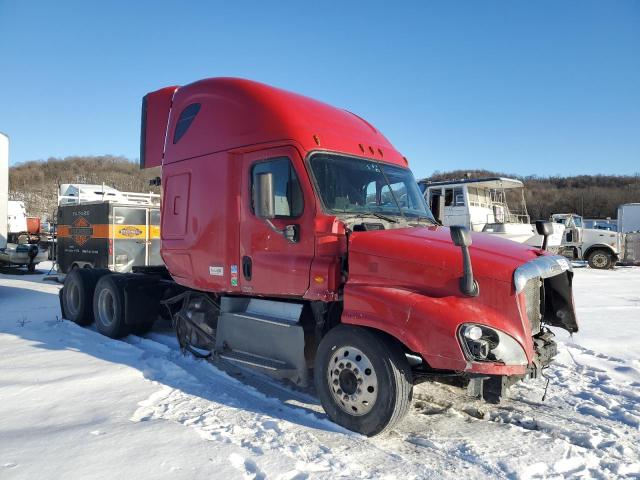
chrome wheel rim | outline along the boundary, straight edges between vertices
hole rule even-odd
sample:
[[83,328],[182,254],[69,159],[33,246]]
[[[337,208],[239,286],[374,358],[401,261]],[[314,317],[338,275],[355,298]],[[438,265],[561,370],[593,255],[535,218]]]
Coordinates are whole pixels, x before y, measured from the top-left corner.
[[350,346],[345,346],[335,350],[330,360],[326,373],[330,391],[335,402],[344,412],[354,416],[364,415],[371,411],[376,402],[378,394],[378,383],[376,373],[370,360],[361,350]]
[[80,289],[78,283],[71,283],[68,287],[64,287],[69,289],[67,295],[67,303],[66,307],[69,312],[73,317],[77,316],[80,310]]
[[606,266],[608,262],[607,256],[603,254],[595,254],[592,260],[593,264],[597,267],[602,268]]
[[98,301],[98,315],[101,323],[105,326],[110,326],[113,322],[115,311],[114,298],[111,292],[106,289],[102,289],[99,294]]

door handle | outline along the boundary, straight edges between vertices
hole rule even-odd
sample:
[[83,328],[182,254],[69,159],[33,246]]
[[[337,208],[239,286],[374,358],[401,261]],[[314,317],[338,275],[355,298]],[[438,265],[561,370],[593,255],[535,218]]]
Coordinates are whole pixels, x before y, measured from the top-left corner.
[[248,256],[243,256],[242,261],[242,270],[245,281],[246,280],[250,281],[252,276],[252,261],[250,257]]

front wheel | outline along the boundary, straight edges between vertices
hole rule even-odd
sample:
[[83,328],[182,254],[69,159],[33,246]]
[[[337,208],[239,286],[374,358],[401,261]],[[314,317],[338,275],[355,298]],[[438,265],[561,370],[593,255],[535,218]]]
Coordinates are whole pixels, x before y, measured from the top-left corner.
[[392,341],[380,334],[368,329],[342,325],[331,330],[321,341],[316,355],[314,372],[315,386],[323,408],[331,420],[340,425],[353,431],[369,436],[377,435],[388,430],[404,417],[410,406],[413,386],[411,370],[402,349]]
[[611,254],[605,250],[595,250],[589,254],[588,259],[588,263],[591,268],[598,269],[607,269],[612,268],[613,264],[613,258]]

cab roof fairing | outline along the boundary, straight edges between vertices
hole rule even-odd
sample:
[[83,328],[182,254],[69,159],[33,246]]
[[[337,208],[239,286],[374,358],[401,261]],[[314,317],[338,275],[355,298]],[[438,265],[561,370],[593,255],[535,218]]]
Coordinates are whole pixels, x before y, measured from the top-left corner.
[[[304,96],[245,79],[220,77],[201,80],[179,88],[174,93],[164,149],[164,164],[213,153],[255,145],[291,140],[295,141],[307,151],[320,150],[337,152],[387,162],[407,168],[407,161],[375,127],[357,115]],[[201,103],[197,117],[179,142],[173,144],[173,135],[180,113],[192,103]]]

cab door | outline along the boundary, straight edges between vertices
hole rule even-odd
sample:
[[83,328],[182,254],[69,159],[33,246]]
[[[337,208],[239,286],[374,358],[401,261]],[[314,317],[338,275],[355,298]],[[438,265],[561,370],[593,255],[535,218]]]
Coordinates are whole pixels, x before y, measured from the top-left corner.
[[443,211],[442,190],[439,186],[438,188],[429,189],[429,206],[432,213],[437,221],[443,224]]
[[[311,186],[304,168],[302,159],[296,149],[289,146],[257,152],[242,155],[240,231],[240,252],[239,265],[231,267],[231,280],[233,285],[235,274],[242,292],[260,295],[289,296],[301,296],[308,290],[311,264],[314,256],[314,228],[315,204]],[[269,222],[256,216],[252,198],[252,193],[258,174],[270,172],[273,177],[275,209],[276,217]],[[292,242],[277,230],[282,230],[291,225],[298,231],[296,242]]]

